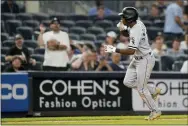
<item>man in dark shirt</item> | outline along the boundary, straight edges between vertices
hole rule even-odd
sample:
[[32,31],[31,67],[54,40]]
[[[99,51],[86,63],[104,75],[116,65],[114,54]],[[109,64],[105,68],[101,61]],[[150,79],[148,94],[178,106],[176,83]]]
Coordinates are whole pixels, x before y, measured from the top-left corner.
[[17,56],[18,57],[14,57],[12,60],[11,65],[7,66],[4,71],[5,72],[17,72],[21,70],[24,70],[22,66],[22,59],[21,58]]
[[18,56],[19,57],[21,58],[24,69],[27,70],[29,69],[29,66],[30,64],[35,65],[36,63],[36,61],[35,60],[30,58],[30,54],[28,49],[24,46],[23,45],[23,41],[24,41],[23,37],[19,34],[17,36],[16,34],[15,41],[15,46],[14,46],[11,48],[10,49],[7,54],[5,58],[5,60],[10,62],[10,60],[11,62],[13,58]]
[[121,63],[120,64],[121,54],[117,53],[112,53],[112,63],[110,65],[114,72],[115,71],[125,71],[126,70],[125,66]]
[[1,12],[4,13],[19,13],[20,12],[19,7],[15,2],[12,1],[14,0],[6,0],[5,2],[1,4]]

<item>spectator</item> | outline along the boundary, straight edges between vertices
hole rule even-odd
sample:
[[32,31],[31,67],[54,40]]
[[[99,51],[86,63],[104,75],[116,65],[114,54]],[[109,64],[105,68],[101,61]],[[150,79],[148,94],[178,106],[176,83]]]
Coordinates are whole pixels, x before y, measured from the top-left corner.
[[188,73],[188,60],[187,60],[185,61],[184,61],[183,65],[180,71],[182,73]]
[[176,57],[184,53],[183,50],[180,49],[180,41],[177,39],[176,38],[173,42],[172,47],[172,49],[168,49],[167,52],[168,55]]
[[186,28],[182,21],[183,15],[183,8],[182,10],[183,4],[183,0],[176,0],[176,3],[173,3],[169,5],[168,6],[165,13],[165,24],[164,28],[165,38],[166,39],[170,40],[176,38],[181,38],[183,34],[183,29],[185,29]]
[[55,17],[54,17],[51,22],[50,25],[51,31],[45,32],[44,34],[44,29],[40,27],[41,32],[38,38],[39,45],[43,47],[45,47],[45,53],[44,57],[45,57],[43,65],[43,70],[46,71],[67,71],[68,69],[68,65],[69,61],[68,52],[70,48],[70,44],[69,37],[67,33],[60,30],[60,20]]
[[117,35],[116,34],[114,31],[111,31],[107,33],[106,42],[106,44],[111,45],[115,46],[113,45],[115,45]]
[[155,4],[153,4],[151,8],[150,16],[147,18],[154,23],[158,21],[161,21],[161,16],[160,11],[157,5]]
[[93,20],[95,21],[99,20],[103,20],[105,15],[104,10],[104,6],[100,6],[98,7],[97,8],[97,14],[95,19]]
[[103,45],[102,43],[99,49],[98,55],[98,59],[101,59],[102,56],[104,59],[110,60],[109,54],[107,53],[105,53],[104,47],[104,43]]
[[165,54],[165,50],[163,49],[163,45],[164,45],[163,41],[161,37],[157,37],[155,40],[155,48],[153,49],[153,53],[156,58],[158,58],[163,55]]
[[124,65],[120,62],[121,58],[121,54],[117,53],[112,53],[112,63],[110,63],[110,65],[114,72],[115,71],[125,71],[126,69]]
[[35,60],[31,58],[30,59],[30,54],[28,48],[24,46],[23,47],[24,38],[19,34],[18,33],[15,37],[15,45],[13,47],[12,46],[8,52],[6,58],[5,56],[5,60],[9,62],[12,61],[13,58],[18,56],[22,59],[22,63],[25,70],[28,70],[30,66],[30,64],[35,65],[36,65],[36,60]]
[[70,62],[71,65],[76,59],[77,59],[81,57],[81,54],[75,54],[75,50],[78,48],[73,44],[70,44],[70,51],[68,53],[69,58]]
[[187,50],[188,50],[188,31],[185,35],[185,40],[181,42],[180,47],[180,49]]
[[113,70],[109,64],[108,63],[107,59],[104,58],[106,57],[100,57],[99,62],[99,64],[97,68],[96,67],[96,71],[113,71]]
[[20,11],[19,7],[16,3],[16,2],[13,1],[15,0],[7,0],[1,4],[1,12],[4,13],[19,13]]
[[11,62],[11,65],[7,66],[4,71],[5,72],[17,72],[21,70],[24,70],[22,66],[22,60],[19,56],[15,56],[15,58],[14,56]]
[[104,8],[103,0],[96,0],[96,7],[91,8],[88,13],[89,16],[98,15],[100,15],[98,13],[100,12],[98,12],[100,7],[104,9],[102,10],[104,15],[106,16],[111,14],[113,12],[111,10],[105,7]]
[[157,0],[156,4],[158,7],[159,12],[160,10],[160,14],[164,14],[164,12],[166,8],[165,0]]

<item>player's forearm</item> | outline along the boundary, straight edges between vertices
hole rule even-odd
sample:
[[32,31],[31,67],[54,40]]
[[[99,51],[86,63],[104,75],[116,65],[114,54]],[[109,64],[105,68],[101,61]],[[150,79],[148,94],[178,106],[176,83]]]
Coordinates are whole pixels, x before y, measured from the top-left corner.
[[135,52],[135,50],[133,49],[116,49],[116,52],[124,55],[133,55]]

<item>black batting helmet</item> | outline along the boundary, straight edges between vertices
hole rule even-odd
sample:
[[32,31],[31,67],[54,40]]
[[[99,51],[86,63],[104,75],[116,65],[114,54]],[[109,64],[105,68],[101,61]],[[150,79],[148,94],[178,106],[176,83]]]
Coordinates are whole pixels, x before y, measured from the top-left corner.
[[126,21],[130,23],[130,22],[135,21],[138,19],[138,12],[136,8],[132,7],[125,7],[122,11],[122,12],[118,14],[120,16],[126,19]]

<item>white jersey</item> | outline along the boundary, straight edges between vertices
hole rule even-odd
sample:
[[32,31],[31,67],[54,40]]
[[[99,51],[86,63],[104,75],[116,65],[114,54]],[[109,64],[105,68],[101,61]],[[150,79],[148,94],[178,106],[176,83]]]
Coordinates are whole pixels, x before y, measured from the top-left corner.
[[143,56],[147,54],[152,51],[148,41],[148,37],[146,28],[144,24],[139,20],[137,20],[137,22],[132,28],[128,28],[129,33],[130,37],[130,42],[128,46],[128,48],[136,49],[134,56]]

